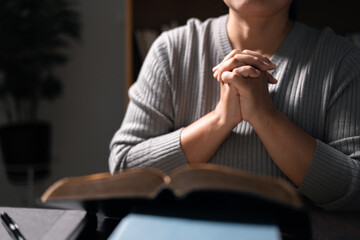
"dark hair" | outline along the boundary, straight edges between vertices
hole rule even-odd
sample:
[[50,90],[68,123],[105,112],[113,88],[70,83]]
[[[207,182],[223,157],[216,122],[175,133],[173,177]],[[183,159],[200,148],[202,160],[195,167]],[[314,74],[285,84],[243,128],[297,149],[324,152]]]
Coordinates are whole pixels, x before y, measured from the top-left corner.
[[296,11],[296,0],[293,0],[290,6],[289,11],[289,17],[290,19],[295,21],[297,17],[296,14],[297,16]]

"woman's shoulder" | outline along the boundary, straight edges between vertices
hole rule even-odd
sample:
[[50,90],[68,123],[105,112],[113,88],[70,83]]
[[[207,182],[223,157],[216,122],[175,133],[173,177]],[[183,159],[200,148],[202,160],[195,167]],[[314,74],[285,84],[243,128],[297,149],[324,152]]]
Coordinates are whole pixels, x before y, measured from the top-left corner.
[[327,27],[320,30],[319,44],[317,45],[323,48],[329,58],[333,58],[338,67],[337,70],[338,74],[345,73],[349,75],[351,74],[355,76],[356,74],[357,81],[359,81],[360,73],[360,48],[353,43],[350,38],[340,35],[336,34],[331,28]]
[[214,35],[214,31],[221,26],[225,25],[227,18],[227,14],[219,17],[209,18],[205,20],[201,20],[197,18],[191,18],[187,20],[186,24],[166,31],[162,32],[158,39],[157,39],[160,44],[165,42],[172,47],[179,45],[192,43],[193,44],[197,42],[201,43],[205,39],[210,39],[207,37]]
[[308,34],[311,32],[317,32],[317,35],[312,54],[311,53],[312,62],[329,76],[334,76],[330,78],[332,82],[330,85],[332,86],[333,92],[340,92],[355,81],[360,82],[360,48],[355,45],[348,37],[337,34],[329,27],[327,27],[317,30],[313,28],[303,25],[307,30],[303,32]]
[[302,23],[297,22],[298,27],[302,29],[302,36],[306,43],[306,39],[313,38],[313,42],[308,43],[316,46],[316,50],[328,53],[327,55],[332,55],[338,59],[351,55],[355,54],[360,54],[360,49],[348,38],[344,36],[338,34],[333,31],[331,27],[326,27],[319,29],[314,28],[309,26]]
[[224,15],[217,17],[209,18],[205,20],[201,20],[197,18],[192,18],[188,19],[185,25],[178,27],[175,28],[164,32],[166,34],[172,35],[173,34],[179,34],[179,33],[183,34],[196,33],[194,32],[200,33],[215,28],[218,26],[226,25],[222,23],[226,23],[228,15]]
[[162,59],[170,64],[170,65],[179,59],[183,59],[187,56],[191,60],[196,60],[198,55],[206,52],[215,51],[211,49],[222,49],[218,40],[219,34],[216,34],[219,28],[225,26],[227,17],[226,15],[215,18],[209,18],[203,21],[196,18],[189,19],[186,24],[163,32],[161,34],[155,41],[152,46],[150,52],[158,58]]

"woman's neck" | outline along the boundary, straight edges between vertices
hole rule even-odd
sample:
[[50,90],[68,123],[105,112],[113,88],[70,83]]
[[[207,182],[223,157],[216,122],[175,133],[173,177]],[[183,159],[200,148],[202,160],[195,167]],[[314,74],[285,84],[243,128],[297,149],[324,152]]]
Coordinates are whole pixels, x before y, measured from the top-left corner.
[[247,49],[256,51],[270,58],[278,49],[292,28],[293,22],[287,18],[287,13],[282,13],[282,12],[270,17],[262,17],[240,16],[234,11],[230,10],[227,25],[227,30],[230,41],[233,48],[242,50]]

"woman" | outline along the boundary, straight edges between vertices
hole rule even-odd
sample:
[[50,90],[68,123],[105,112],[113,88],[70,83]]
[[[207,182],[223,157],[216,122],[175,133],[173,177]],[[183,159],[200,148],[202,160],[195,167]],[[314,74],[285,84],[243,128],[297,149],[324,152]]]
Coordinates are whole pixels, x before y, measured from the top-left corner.
[[290,20],[288,16],[291,0],[224,0],[229,8],[229,14],[215,19],[210,19],[202,23],[196,20],[189,20],[187,25],[162,34],[153,45],[144,63],[138,79],[129,91],[130,101],[122,126],[113,138],[109,163],[112,172],[138,166],[156,167],[168,172],[182,165],[195,162],[207,162],[236,168],[265,175],[287,178],[297,187],[299,192],[323,208],[332,209],[360,209],[360,96],[360,51],[328,29],[319,31]]

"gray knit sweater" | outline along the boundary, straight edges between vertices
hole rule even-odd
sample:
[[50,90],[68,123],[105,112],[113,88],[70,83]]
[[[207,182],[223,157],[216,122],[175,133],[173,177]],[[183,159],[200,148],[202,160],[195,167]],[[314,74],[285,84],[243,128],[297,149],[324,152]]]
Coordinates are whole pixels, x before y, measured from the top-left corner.
[[[279,82],[275,85],[269,85],[270,94],[275,106],[299,127],[317,139],[317,148],[307,173],[298,191],[309,198],[318,205],[328,209],[360,209],[360,50],[341,37],[337,36],[329,29],[318,31],[297,22],[279,49],[271,59],[278,67],[271,73]],[[154,167],[169,172],[180,166],[188,164],[180,146],[180,134],[182,129],[214,109],[219,100],[219,83],[213,78],[211,69],[220,62],[232,49],[226,31],[227,15],[221,17],[203,22],[193,19],[188,21],[187,25],[164,33],[156,40],[146,58],[136,83],[129,89],[130,102],[121,127],[116,133],[111,143],[111,151],[109,162],[111,172],[138,166]],[[269,156],[261,141],[249,123],[244,121],[236,126],[209,162],[269,176],[286,178]]]

